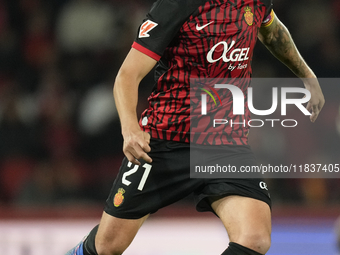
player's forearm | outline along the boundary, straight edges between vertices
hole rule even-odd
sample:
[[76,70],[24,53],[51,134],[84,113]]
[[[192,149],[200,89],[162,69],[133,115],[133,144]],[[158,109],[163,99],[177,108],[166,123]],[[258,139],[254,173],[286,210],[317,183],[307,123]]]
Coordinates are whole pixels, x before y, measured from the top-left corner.
[[116,106],[119,116],[121,124],[122,129],[122,133],[135,129],[139,129],[137,114],[136,109],[138,101],[138,87],[139,83],[135,80],[125,74],[118,74],[114,86],[113,92]]
[[288,30],[280,21],[277,16],[270,28],[261,28],[259,38],[264,45],[269,49],[271,53],[289,68],[297,76],[301,78],[315,78],[315,74],[313,72],[308,66],[298,51],[290,34]]

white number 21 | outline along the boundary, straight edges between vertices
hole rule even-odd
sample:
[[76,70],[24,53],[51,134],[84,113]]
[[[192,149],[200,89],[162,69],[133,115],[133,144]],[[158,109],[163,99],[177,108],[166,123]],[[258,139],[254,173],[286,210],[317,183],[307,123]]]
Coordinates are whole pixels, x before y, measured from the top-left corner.
[[[141,191],[143,190],[144,186],[150,172],[152,165],[146,163],[142,166],[145,170],[137,189]],[[126,178],[131,175],[135,173],[138,169],[140,167],[139,165],[135,165],[132,169],[124,173],[122,179],[122,183],[128,186],[131,184],[131,181],[127,180]],[[130,167],[131,167],[132,163],[130,162],[128,162],[127,166]]]

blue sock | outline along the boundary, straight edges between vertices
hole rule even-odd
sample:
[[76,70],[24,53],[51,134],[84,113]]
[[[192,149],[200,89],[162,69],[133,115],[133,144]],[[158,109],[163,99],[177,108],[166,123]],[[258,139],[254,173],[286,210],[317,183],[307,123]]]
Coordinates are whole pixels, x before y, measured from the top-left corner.
[[75,246],[75,247],[68,251],[65,255],[84,255],[83,250],[83,241],[85,240],[82,240],[82,241]]
[[76,249],[75,255],[84,255],[83,252],[83,243],[82,241],[78,247],[78,249]]
[[95,246],[95,238],[98,228],[99,225],[96,225],[85,238],[72,249],[65,254],[67,255],[98,255]]

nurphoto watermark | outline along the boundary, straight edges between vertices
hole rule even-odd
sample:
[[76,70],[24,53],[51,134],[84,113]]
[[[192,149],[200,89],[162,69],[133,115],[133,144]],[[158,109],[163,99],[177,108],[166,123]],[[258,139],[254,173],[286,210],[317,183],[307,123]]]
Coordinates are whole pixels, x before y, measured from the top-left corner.
[[[219,78],[202,80],[198,78],[191,80],[190,95],[191,108],[190,139],[191,146],[190,171],[192,178],[340,178],[340,162],[338,157],[330,157],[319,151],[318,142],[329,139],[340,139],[340,127],[337,137],[330,138],[327,133],[320,133],[321,130],[330,129],[329,122],[325,127],[327,116],[327,104],[320,114],[320,118],[314,123],[310,122],[311,111],[306,107],[312,95],[300,79],[245,79]],[[339,84],[340,80],[336,79],[321,79],[320,83],[327,96],[327,88]],[[340,124],[340,102],[334,97],[327,98],[334,105],[338,104],[339,110],[339,116],[334,116],[331,129],[337,132],[337,117]],[[321,135],[328,136],[322,140]]]

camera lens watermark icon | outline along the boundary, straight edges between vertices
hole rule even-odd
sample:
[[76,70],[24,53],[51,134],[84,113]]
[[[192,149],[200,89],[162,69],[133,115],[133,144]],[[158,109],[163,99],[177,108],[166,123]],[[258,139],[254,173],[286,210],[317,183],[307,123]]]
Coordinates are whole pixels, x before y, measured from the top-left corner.
[[[217,103],[215,98],[212,94],[212,93],[207,90],[208,89],[200,88],[202,91],[206,92],[207,94],[203,94],[201,94],[201,113],[202,115],[206,115],[207,113],[207,95],[208,94],[211,98],[214,102],[215,106],[217,106]],[[212,87],[205,86],[211,89],[218,99],[220,103],[221,106],[222,104],[222,103],[221,99],[216,90]]]

